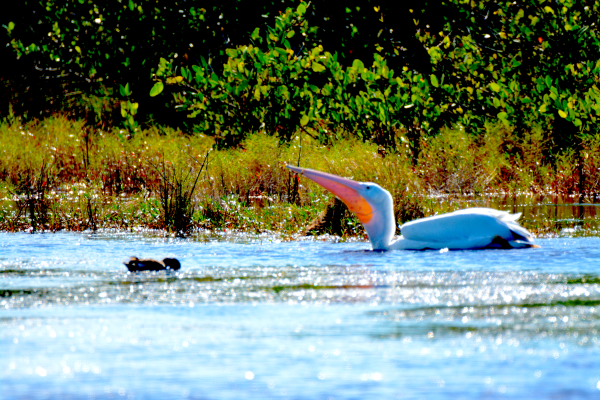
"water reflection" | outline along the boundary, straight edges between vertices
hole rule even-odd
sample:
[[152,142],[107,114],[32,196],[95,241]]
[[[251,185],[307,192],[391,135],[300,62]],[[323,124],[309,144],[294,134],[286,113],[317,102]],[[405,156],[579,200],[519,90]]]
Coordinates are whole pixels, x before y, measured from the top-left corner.
[[[487,196],[482,199],[463,199],[454,201],[462,207],[475,206],[497,208],[515,213],[519,212],[523,215],[521,221],[529,228],[543,235],[562,234],[567,236],[578,235],[598,235],[598,213],[600,204],[584,202],[584,198],[577,196],[516,195],[514,196]],[[445,198],[440,201],[447,201]]]

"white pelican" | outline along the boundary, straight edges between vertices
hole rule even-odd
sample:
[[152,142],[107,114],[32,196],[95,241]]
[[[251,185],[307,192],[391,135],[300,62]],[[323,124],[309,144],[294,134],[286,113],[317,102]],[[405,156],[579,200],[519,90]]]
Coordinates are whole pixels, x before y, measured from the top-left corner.
[[349,210],[354,212],[363,225],[371,242],[373,250],[403,250],[448,249],[519,248],[540,247],[531,243],[533,239],[532,234],[516,222],[521,214],[514,214],[488,208],[470,208],[408,222],[400,227],[402,235],[394,241],[395,223],[392,197],[389,192],[375,183],[355,181],[319,171],[287,165],[289,169],[310,179],[331,192],[346,204]]

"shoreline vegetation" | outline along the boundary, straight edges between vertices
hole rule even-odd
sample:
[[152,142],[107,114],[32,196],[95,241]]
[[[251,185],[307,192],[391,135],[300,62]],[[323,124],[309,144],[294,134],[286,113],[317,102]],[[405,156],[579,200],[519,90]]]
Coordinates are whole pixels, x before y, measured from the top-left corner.
[[[215,139],[202,135],[189,135],[171,128],[152,128],[138,131],[134,137],[119,128],[108,131],[92,129],[82,121],[73,121],[59,114],[45,119],[0,124],[0,230],[15,232],[95,231],[102,228],[135,231],[142,229],[160,230],[173,235],[183,236],[209,232],[276,234],[289,238],[302,234],[335,234],[343,239],[366,236],[358,220],[321,188],[288,172],[286,164],[321,170],[363,181],[373,181],[392,192],[398,224],[417,218],[471,206],[489,206],[515,212],[533,206],[554,203],[596,203],[600,192],[600,138],[584,141],[580,154],[568,149],[555,156],[553,166],[543,161],[548,140],[540,130],[517,136],[503,124],[488,125],[484,135],[473,136],[463,129],[442,129],[438,137],[422,139],[419,159],[415,167],[408,146],[388,154],[378,146],[350,138],[325,146],[299,130],[288,144],[281,144],[276,137],[259,133],[249,135],[236,149],[213,150]],[[597,221],[595,216],[538,213],[530,212],[520,222],[540,237],[555,236],[566,232],[572,235],[597,235]]]
[[321,188],[288,172],[286,163],[325,171],[363,181],[374,181],[393,193],[397,223],[471,206],[493,207],[524,214],[520,222],[538,236],[598,234],[595,204],[600,192],[600,33],[598,23],[600,0],[553,2],[526,0],[520,2],[429,0],[416,4],[386,0],[376,4],[359,0],[345,4],[318,0],[186,2],[126,1],[102,3],[92,0],[43,2],[26,0],[21,13],[0,16],[0,53],[6,67],[0,75],[0,230],[32,232],[154,229],[181,236],[202,232],[245,232],[286,236],[327,233],[345,238],[366,236],[360,222]]

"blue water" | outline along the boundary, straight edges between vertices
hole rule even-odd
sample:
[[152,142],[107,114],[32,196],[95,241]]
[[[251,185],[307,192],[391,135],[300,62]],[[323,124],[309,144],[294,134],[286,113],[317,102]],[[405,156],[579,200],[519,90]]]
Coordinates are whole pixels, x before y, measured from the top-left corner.
[[[600,238],[570,238],[537,240],[540,249],[471,251],[371,252],[365,242],[339,243],[315,240],[282,241],[270,236],[200,237],[186,240],[131,233],[69,234],[0,234],[0,398],[5,399],[241,399],[377,399],[388,398],[415,399],[600,399]],[[128,274],[121,262],[132,255],[143,257],[176,257],[183,263],[180,272]]]

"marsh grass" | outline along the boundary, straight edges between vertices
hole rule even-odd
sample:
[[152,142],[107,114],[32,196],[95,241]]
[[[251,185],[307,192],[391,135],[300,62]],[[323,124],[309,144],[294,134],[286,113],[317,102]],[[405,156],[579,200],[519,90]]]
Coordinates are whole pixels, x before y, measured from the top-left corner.
[[[422,142],[417,166],[407,145],[400,146],[398,152],[383,154],[378,146],[351,139],[342,139],[325,146],[299,131],[288,145],[280,145],[278,139],[262,134],[250,135],[238,148],[211,152],[210,158],[205,158],[214,143],[212,139],[201,135],[190,136],[174,129],[153,127],[130,137],[123,132],[95,130],[60,115],[21,125],[18,121],[0,124],[0,195],[0,229],[9,231],[30,230],[94,230],[103,228],[132,229],[144,228],[159,229],[182,235],[198,230],[255,232],[302,233],[332,202],[332,196],[313,182],[296,176],[284,167],[289,164],[321,170],[363,181],[375,182],[389,190],[394,198],[396,216],[399,223],[468,206],[490,206],[511,209],[506,199],[523,198],[521,205],[535,205],[553,196],[561,196],[571,202],[594,202],[600,189],[600,138],[584,139],[581,152],[566,151],[556,154],[549,154],[548,140],[544,133],[535,129],[520,136],[501,125],[488,125],[485,135],[475,137],[462,128],[442,130],[439,135]],[[554,235],[578,224],[593,232],[596,221],[563,223],[553,216],[536,216],[523,220],[524,225],[541,234]],[[345,236],[365,236],[362,227],[353,214],[343,214],[341,226],[327,232]]]
[[29,220],[30,227],[33,232],[40,230],[45,230],[49,228],[49,213],[51,206],[50,202],[48,198],[48,193],[54,184],[52,175],[47,165],[43,163],[39,169],[27,168],[23,170],[21,174],[13,176],[12,189],[8,189],[11,196],[15,199],[16,213],[13,218],[13,223],[19,220],[22,216],[27,215]]
[[167,230],[175,232],[179,236],[183,236],[189,232],[192,228],[193,216],[195,208],[195,204],[193,200],[193,196],[203,169],[208,161],[208,151],[197,172],[194,170],[193,163],[198,163],[193,156],[191,160],[192,164],[187,168],[182,166],[178,167],[168,162],[163,157],[161,166],[152,165],[157,170],[159,177],[158,186],[157,190],[162,210],[162,224]]

